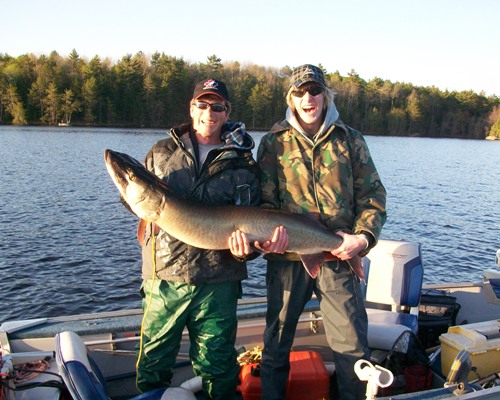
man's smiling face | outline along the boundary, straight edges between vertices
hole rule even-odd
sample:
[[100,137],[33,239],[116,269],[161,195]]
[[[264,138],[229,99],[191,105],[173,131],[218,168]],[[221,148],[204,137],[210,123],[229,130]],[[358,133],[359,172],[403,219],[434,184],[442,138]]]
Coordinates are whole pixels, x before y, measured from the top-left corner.
[[[228,121],[229,117],[229,113],[227,110],[220,112],[213,111],[211,107],[205,109],[201,109],[196,106],[194,101],[190,108],[190,112],[193,122],[193,127],[201,143],[210,144],[220,143],[221,130],[224,123]],[[217,96],[213,95],[206,95],[198,98],[197,101],[212,104],[224,104],[224,100]]]
[[[310,84],[306,83],[295,90],[301,94],[305,92],[302,97],[296,96],[293,91],[291,98],[298,118],[301,125],[307,133],[311,133],[313,134],[317,132],[323,121],[323,117],[324,95],[322,89],[318,94],[314,95],[317,91],[313,88],[321,87],[316,84]],[[313,94],[310,93],[312,90]]]

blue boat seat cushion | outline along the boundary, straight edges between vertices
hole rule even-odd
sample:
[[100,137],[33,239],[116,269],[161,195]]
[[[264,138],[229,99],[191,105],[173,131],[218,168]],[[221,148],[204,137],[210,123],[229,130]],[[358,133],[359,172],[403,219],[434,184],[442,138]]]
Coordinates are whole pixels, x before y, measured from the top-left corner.
[[[363,260],[366,283],[363,287],[363,293],[367,303],[368,327],[368,340],[370,348],[390,350],[396,340],[405,330],[409,330],[416,334],[418,330],[418,310],[424,273],[421,252],[421,245],[415,242],[380,240],[377,244]],[[408,312],[413,306],[415,313]]]
[[415,307],[419,304],[423,278],[423,267],[420,243],[410,242],[386,240],[379,240],[378,244],[374,247],[363,261],[364,270],[367,283],[365,290],[365,300],[371,302],[389,305],[408,306]]
[[75,332],[67,331],[56,335],[56,360],[61,373],[62,377],[74,399],[86,399],[105,400],[109,399],[106,393],[106,384],[102,375],[96,366],[92,367],[90,358],[88,355],[86,346],[79,336]]
[[497,270],[489,269],[484,271],[483,272],[483,282],[490,285],[495,297],[500,300],[500,270]]
[[[102,374],[97,365],[89,353],[83,341],[75,332],[69,331],[65,331],[56,335],[55,339],[56,361],[61,375],[66,386],[74,399],[79,400],[108,400],[110,399],[106,392],[106,382]],[[159,389],[130,398],[130,400],[160,400],[166,389]]]
[[371,322],[369,317],[368,328],[368,344],[371,349],[376,349],[388,351],[392,349],[394,344],[399,337],[405,332],[410,330],[409,328],[403,325],[393,324],[389,324],[375,323]]
[[415,334],[418,330],[418,320],[417,315],[413,314],[383,310],[367,308],[367,310],[369,325],[377,325],[384,326],[397,325],[405,327],[407,330],[411,330]]

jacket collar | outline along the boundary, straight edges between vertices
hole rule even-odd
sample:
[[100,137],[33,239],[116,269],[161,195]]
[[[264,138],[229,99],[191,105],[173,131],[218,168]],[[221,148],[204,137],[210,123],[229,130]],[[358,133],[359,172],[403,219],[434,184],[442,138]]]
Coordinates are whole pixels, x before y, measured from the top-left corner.
[[[255,146],[254,140],[246,131],[245,124],[241,122],[231,122],[223,124],[221,136],[222,144],[221,149],[252,150]],[[181,136],[192,131],[192,123],[187,123],[171,129],[168,134],[175,140],[178,145],[182,145]]]

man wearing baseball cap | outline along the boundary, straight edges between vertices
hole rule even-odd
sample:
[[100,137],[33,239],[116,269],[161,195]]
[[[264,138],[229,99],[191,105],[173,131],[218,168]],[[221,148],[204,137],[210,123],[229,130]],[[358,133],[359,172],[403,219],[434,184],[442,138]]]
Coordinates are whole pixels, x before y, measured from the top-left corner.
[[[180,345],[183,330],[187,328],[191,342],[189,353],[195,374],[201,377],[205,399],[235,399],[239,368],[236,358],[235,343],[237,323],[236,311],[237,301],[241,293],[241,280],[247,278],[245,259],[234,254],[235,250],[210,250],[197,248],[187,245],[151,223],[143,223],[146,232],[139,232],[139,241],[142,246],[143,307],[144,313],[137,369],[137,386],[143,392],[170,385],[172,371]],[[225,83],[210,77],[196,84],[190,104],[191,122],[171,129],[168,138],[157,141],[146,156],[145,166],[165,181],[169,188],[183,197],[206,204],[258,206],[260,198],[259,172],[251,151],[255,144],[242,122],[228,123],[231,108],[230,99]]]
[[212,94],[219,97],[226,102],[229,103],[229,95],[225,84],[221,81],[216,80],[212,79],[207,79],[197,83],[194,90],[193,96],[193,100],[197,100],[200,97],[205,95]]
[[284,120],[277,124],[261,140],[258,152],[258,161],[261,171],[262,206],[303,214],[316,214],[326,227],[343,238],[342,244],[331,252],[338,260],[324,262],[318,276],[313,278],[307,274],[298,256],[290,253],[266,255],[267,263],[266,276],[268,305],[261,372],[262,400],[285,399],[290,364],[289,356],[298,320],[307,302],[314,292],[319,300],[327,338],[334,355],[340,399],[365,399],[363,386],[354,373],[354,363],[361,358],[368,359],[367,318],[360,287],[361,268],[360,260],[376,243],[386,218],[386,194],[362,134],[342,122],[321,69],[311,64],[305,64],[293,69],[286,98],[288,106]]

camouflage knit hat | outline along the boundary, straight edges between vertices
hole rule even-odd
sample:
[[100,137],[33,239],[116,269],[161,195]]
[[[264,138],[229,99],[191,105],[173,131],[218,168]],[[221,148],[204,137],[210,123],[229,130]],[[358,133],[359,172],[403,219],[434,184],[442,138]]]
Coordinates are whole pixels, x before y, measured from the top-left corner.
[[321,85],[326,89],[327,87],[325,82],[324,77],[323,71],[319,68],[313,65],[309,64],[305,64],[295,68],[292,72],[290,80],[290,88],[296,88],[307,82],[315,82]]

